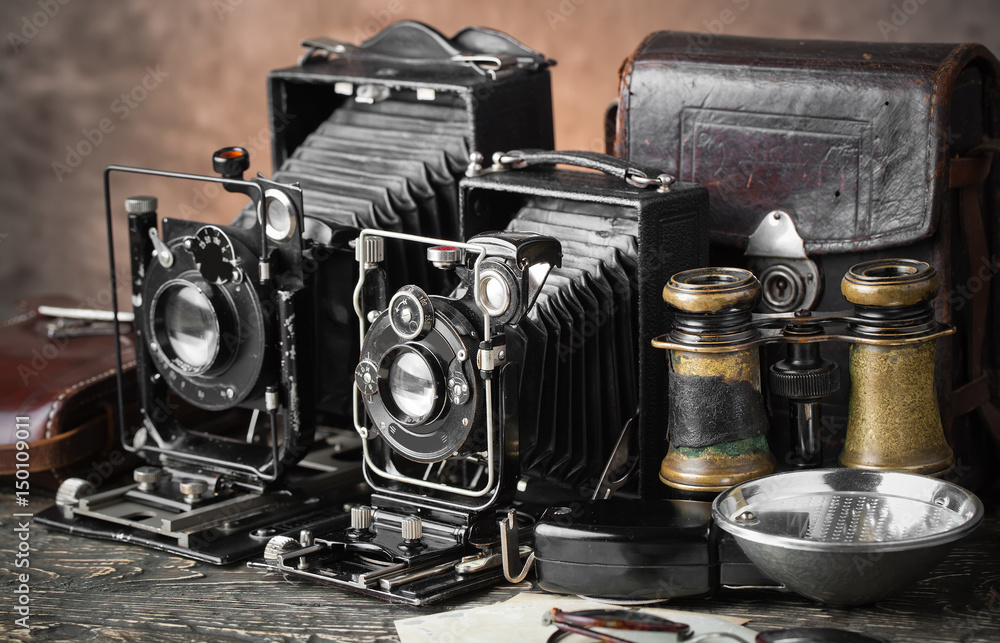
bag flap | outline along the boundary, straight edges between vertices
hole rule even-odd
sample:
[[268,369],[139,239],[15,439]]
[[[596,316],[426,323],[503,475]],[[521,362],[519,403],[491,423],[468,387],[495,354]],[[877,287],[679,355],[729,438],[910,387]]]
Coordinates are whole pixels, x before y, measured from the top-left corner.
[[[684,181],[699,183],[709,189],[712,241],[743,247],[766,213],[778,209],[790,212],[809,253],[859,251],[911,243],[934,234],[948,186],[947,159],[959,150],[951,120],[980,114],[984,123],[997,75],[997,59],[979,44],[912,44],[782,40],[667,32],[651,34],[622,66],[615,154],[632,162],[660,167]],[[983,87],[973,105],[952,105],[956,85],[971,78]]]
[[[32,441],[52,438],[62,432],[68,431],[106,411],[105,404],[113,401],[116,389],[116,361],[114,336],[109,334],[70,337],[57,334],[51,337],[49,319],[41,315],[32,306],[29,311],[0,326],[0,390],[0,418],[5,419],[4,428],[0,430],[0,444],[15,443],[14,427],[17,423],[28,429]],[[125,369],[130,371],[135,358],[131,334],[122,336],[122,358]],[[64,302],[60,299],[47,298],[43,303]],[[94,451],[104,446],[94,444]],[[16,422],[14,418],[28,418]],[[87,453],[75,454],[83,458]]]

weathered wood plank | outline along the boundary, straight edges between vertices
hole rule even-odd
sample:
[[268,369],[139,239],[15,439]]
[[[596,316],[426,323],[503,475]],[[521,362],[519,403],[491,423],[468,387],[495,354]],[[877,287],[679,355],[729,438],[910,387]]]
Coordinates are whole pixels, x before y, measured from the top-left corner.
[[[31,526],[31,632],[13,626],[16,574],[14,552],[17,545],[11,514],[15,511],[9,489],[0,496],[0,578],[4,584],[2,635],[16,641],[106,640],[111,641],[361,641],[370,643],[395,639],[394,620],[429,612],[464,608],[508,599],[524,589],[506,585],[427,608],[393,605],[303,581],[288,581],[241,565],[217,567],[129,545],[74,537]],[[1000,641],[1000,511],[993,509],[984,526],[962,544],[927,578],[899,597],[875,605],[847,610],[819,605],[795,595],[766,591],[729,591],[712,599],[690,599],[673,602],[671,607],[750,618],[755,630],[807,625],[840,627],[882,636],[893,641],[933,642],[948,641]],[[32,509],[39,510],[44,499],[32,496]]]

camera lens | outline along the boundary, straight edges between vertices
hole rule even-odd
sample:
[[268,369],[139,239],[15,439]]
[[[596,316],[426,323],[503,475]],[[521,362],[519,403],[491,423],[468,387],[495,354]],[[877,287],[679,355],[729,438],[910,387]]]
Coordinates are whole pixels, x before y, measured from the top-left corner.
[[202,371],[210,366],[218,351],[219,335],[218,321],[214,308],[206,295],[198,288],[190,284],[175,284],[160,295],[158,303],[160,310],[158,317],[158,334],[165,343],[163,348],[170,356],[184,363],[192,371]]
[[484,306],[491,316],[502,315],[508,308],[510,301],[510,290],[506,281],[496,271],[484,271],[480,283],[480,295]]
[[419,353],[412,351],[402,351],[389,367],[388,378],[389,391],[395,405],[401,413],[417,421],[421,420],[430,414],[435,405],[436,391],[433,373],[429,364]]
[[265,206],[266,228],[267,235],[274,240],[281,241],[289,239],[295,231],[295,225],[296,219],[295,208],[290,199],[283,193],[277,190],[267,190],[265,194]]

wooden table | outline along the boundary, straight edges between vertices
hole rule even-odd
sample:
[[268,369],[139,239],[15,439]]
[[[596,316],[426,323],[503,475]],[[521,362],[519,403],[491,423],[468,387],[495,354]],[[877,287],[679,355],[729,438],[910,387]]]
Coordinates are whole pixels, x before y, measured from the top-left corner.
[[[97,640],[134,641],[396,641],[394,620],[431,612],[483,605],[508,599],[528,587],[506,585],[427,608],[392,605],[307,582],[292,582],[240,565],[217,567],[138,547],[65,535],[34,524],[30,528],[30,631],[13,626],[17,581],[14,564],[17,538],[12,489],[0,489],[0,565],[3,581],[2,637],[18,641]],[[672,602],[670,607],[753,619],[747,624],[757,630],[808,625],[844,628],[880,636],[895,642],[1000,641],[1000,507],[992,507],[983,526],[961,544],[926,579],[897,598],[861,608],[839,609],[820,605],[795,595],[770,591],[730,590],[712,599],[691,599]],[[39,511],[52,503],[51,498],[32,491],[30,510]]]

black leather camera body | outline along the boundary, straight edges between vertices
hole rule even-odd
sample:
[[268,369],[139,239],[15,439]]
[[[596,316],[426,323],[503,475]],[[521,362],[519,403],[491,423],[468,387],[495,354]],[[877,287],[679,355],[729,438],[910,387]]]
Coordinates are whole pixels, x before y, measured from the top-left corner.
[[[349,228],[353,233],[323,233],[322,251],[314,249],[316,280],[314,321],[321,355],[353,355],[349,360],[322,360],[318,377],[324,383],[317,397],[317,408],[328,423],[349,427],[352,420],[351,381],[356,343],[356,317],[350,307],[356,267],[353,248],[348,246],[360,229],[371,228],[462,241],[481,231],[505,227],[506,220],[468,219],[458,209],[458,185],[473,150],[489,153],[514,146],[552,148],[553,142],[550,71],[551,61],[501,32],[469,26],[450,38],[423,24],[405,21],[393,24],[359,47],[322,38],[303,41],[307,50],[298,65],[269,73],[268,88],[275,180],[295,182],[304,187],[306,212],[320,227]],[[394,239],[388,239],[385,254],[392,287],[413,283],[433,293],[445,293],[450,286],[439,271],[428,269],[420,250]]]
[[[638,469],[633,494],[643,491],[643,476],[654,477],[666,443],[662,434],[642,433],[641,417],[660,412],[658,382],[665,385],[665,365],[649,343],[667,314],[659,295],[664,278],[679,267],[704,263],[708,236],[702,224],[707,204],[704,189],[598,154],[526,150],[495,154],[492,166],[476,155],[461,186],[460,206],[465,220],[509,220],[505,231],[478,234],[465,243],[409,237],[404,240],[424,246],[429,263],[459,273],[462,285],[449,297],[436,297],[411,284],[389,289],[382,240],[394,238],[390,232],[365,231],[357,246],[364,273],[357,286],[357,312],[366,330],[355,374],[357,430],[365,437],[364,472],[374,491],[369,505],[353,508],[351,528],[324,534],[308,525],[298,538],[273,538],[259,566],[391,600],[425,604],[506,578],[522,580],[531,561],[519,562],[530,551],[517,545],[549,503],[610,495]],[[556,164],[582,166],[600,173],[555,168]]]

